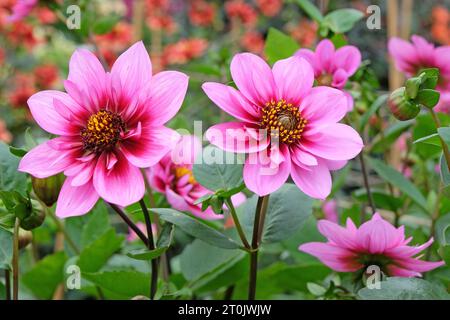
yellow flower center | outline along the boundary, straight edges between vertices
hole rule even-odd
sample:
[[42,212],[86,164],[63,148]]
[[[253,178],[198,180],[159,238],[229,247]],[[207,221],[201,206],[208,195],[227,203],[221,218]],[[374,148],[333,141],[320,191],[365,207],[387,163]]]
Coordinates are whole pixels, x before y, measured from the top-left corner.
[[331,85],[333,81],[333,76],[329,74],[325,73],[324,73],[317,78],[317,82],[319,86],[331,86]]
[[261,127],[267,130],[271,137],[277,139],[281,142],[288,144],[299,141],[307,123],[307,120],[303,118],[298,108],[289,103],[284,100],[281,100],[277,102],[273,101],[266,103],[266,105],[263,109],[263,113],[262,120],[260,124]]
[[120,138],[120,134],[125,131],[125,124],[120,116],[120,115],[107,110],[102,109],[89,117],[86,127],[82,129],[81,134],[83,145],[83,149],[86,151],[91,151],[96,153],[106,151],[113,149]]
[[176,180],[178,180],[187,175],[189,176],[188,182],[191,184],[195,184],[197,183],[193,175],[192,170],[186,167],[182,166],[176,166],[173,171],[175,176]]

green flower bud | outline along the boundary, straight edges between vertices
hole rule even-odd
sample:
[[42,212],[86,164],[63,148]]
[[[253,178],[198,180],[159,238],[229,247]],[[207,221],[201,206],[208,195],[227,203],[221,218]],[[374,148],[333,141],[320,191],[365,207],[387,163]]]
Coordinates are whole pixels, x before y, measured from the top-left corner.
[[22,249],[29,245],[32,241],[33,236],[31,231],[26,230],[22,229],[19,229],[19,249]]
[[24,229],[25,230],[32,230],[42,225],[45,219],[45,213],[40,203],[34,200],[31,200],[32,207],[28,209],[26,213],[22,214],[22,211],[20,214],[16,213],[16,216],[19,218],[20,222],[20,227]]
[[395,117],[399,120],[404,121],[409,120],[415,118],[419,114],[420,110],[420,106],[416,103],[410,100],[408,100],[405,94],[405,87],[401,87],[392,92],[390,96],[388,101],[388,105],[391,111]]
[[57,175],[42,179],[38,178],[32,177],[32,186],[35,193],[38,198],[50,208],[57,200],[63,183],[65,178],[63,174],[59,174]]
[[210,204],[213,211],[217,214],[223,214],[223,206],[224,202],[222,198],[215,195],[210,199],[209,205]]

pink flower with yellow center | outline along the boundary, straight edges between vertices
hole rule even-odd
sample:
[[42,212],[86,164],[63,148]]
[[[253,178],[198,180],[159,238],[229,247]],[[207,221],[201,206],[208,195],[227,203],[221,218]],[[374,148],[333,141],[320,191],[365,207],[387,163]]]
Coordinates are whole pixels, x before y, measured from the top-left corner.
[[[323,39],[317,46],[315,52],[308,49],[301,49],[297,51],[296,55],[305,59],[310,63],[314,70],[314,76],[319,86],[330,86],[342,90],[351,76],[357,71],[361,63],[361,53],[357,47],[348,45],[340,48],[336,50],[333,43],[327,39]],[[348,101],[348,109],[349,111],[353,109],[353,99],[350,94],[346,93]]]
[[353,272],[364,269],[371,265],[377,265],[386,274],[390,276],[409,277],[420,277],[422,272],[427,272],[443,265],[444,261],[432,262],[420,260],[419,254],[433,243],[432,238],[423,245],[413,246],[408,245],[412,238],[405,239],[404,226],[396,228],[382,218],[379,214],[375,214],[370,221],[365,222],[358,229],[348,217],[346,227],[342,227],[335,223],[325,220],[318,221],[318,228],[321,234],[328,238],[328,243],[312,242],[301,245],[298,249],[316,257],[323,263],[332,269],[339,272]]
[[113,65],[111,72],[106,72],[94,54],[86,50],[79,49],[71,56],[68,79],[64,83],[67,93],[52,90],[42,91],[35,94],[27,101],[33,117],[42,128],[52,134],[59,136],[39,145],[26,154],[20,163],[19,170],[30,174],[38,178],[44,178],[63,172],[67,178],[62,188],[57,202],[56,213],[59,217],[65,217],[82,215],[90,211],[100,197],[106,201],[121,206],[127,206],[141,199],[145,191],[144,180],[140,168],[147,168],[157,163],[167,152],[173,148],[179,136],[176,132],[163,125],[174,116],[180,108],[187,90],[188,78],[185,74],[173,71],[160,72],[152,76],[152,68],[150,59],[142,42],[138,42],[121,55]]
[[[167,200],[172,207],[181,211],[187,211],[201,218],[210,220],[223,218],[223,216],[216,214],[209,208],[204,211],[201,210],[201,204],[194,204],[198,199],[213,192],[205,188],[196,181],[192,172],[192,168],[196,157],[200,155],[202,146],[200,140],[194,136],[186,135],[181,137],[175,148],[155,165],[147,170],[150,184],[153,189],[165,194]],[[237,206],[244,202],[246,198],[241,192],[232,197],[233,204]]]
[[361,138],[357,132],[349,126],[338,123],[347,113],[347,100],[344,93],[337,89],[321,86],[313,88],[314,72],[309,63],[304,59],[296,56],[276,62],[272,69],[258,56],[248,53],[235,55],[231,63],[231,75],[238,89],[218,83],[205,83],[202,87],[210,99],[223,110],[239,120],[215,125],[205,133],[209,141],[225,151],[249,154],[244,166],[244,180],[247,187],[258,195],[263,196],[275,191],[285,183],[289,176],[303,192],[314,198],[325,199],[330,193],[332,184],[330,171],[339,169],[360,152],[363,146]]

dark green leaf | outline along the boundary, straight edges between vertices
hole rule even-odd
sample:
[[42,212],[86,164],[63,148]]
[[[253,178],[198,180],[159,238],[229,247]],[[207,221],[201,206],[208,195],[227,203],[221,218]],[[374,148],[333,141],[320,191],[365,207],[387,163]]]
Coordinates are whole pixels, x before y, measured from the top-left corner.
[[13,235],[11,232],[0,227],[0,269],[6,269],[10,270],[11,268],[11,264],[13,248]]
[[151,260],[160,256],[170,247],[173,238],[174,228],[174,224],[166,223],[163,228],[160,236],[157,243],[156,249],[150,250],[146,248],[133,250],[127,253],[127,256],[137,260]]
[[416,99],[415,97],[415,101],[429,108],[434,108],[432,107],[436,106],[439,101],[440,97],[440,93],[438,91],[431,89],[423,89],[418,92]]
[[304,12],[311,18],[317,22],[322,22],[323,20],[323,16],[318,8],[308,0],[296,0],[297,3]]
[[27,179],[25,174],[17,171],[19,163],[19,158],[10,153],[9,148],[4,142],[0,142],[0,190],[7,191],[15,191],[19,192],[23,195],[27,194],[26,193],[27,187]]
[[294,39],[280,31],[274,28],[270,28],[266,41],[265,46],[264,52],[270,64],[272,64],[279,60],[287,58],[292,56],[300,47]]

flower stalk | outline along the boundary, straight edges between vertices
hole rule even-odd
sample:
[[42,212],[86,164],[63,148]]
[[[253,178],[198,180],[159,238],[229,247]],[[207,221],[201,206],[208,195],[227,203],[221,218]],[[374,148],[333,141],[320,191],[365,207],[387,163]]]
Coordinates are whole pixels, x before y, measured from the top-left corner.
[[10,271],[6,269],[4,270],[5,282],[5,299],[7,300],[11,300],[11,286],[10,275]]
[[20,221],[17,217],[15,220],[14,230],[13,241],[13,255],[12,259],[13,275],[13,300],[18,300],[19,288],[19,239]]
[[[444,140],[440,136],[440,140],[442,147],[445,160],[446,160],[447,166],[450,172],[450,152],[448,146]],[[436,127],[436,131],[437,130],[442,127],[441,126],[440,120],[432,108],[428,108],[430,112]]]
[[257,275],[258,253],[263,231],[264,223],[268,205],[269,195],[258,198],[255,216],[252,239],[252,250],[250,253],[250,272],[249,279],[248,300],[255,300],[256,293]]
[[241,240],[245,248],[251,250],[251,246],[246,237],[242,227],[239,220],[234,206],[232,202],[231,198],[226,198],[225,203],[226,204],[233,219],[234,224]]

